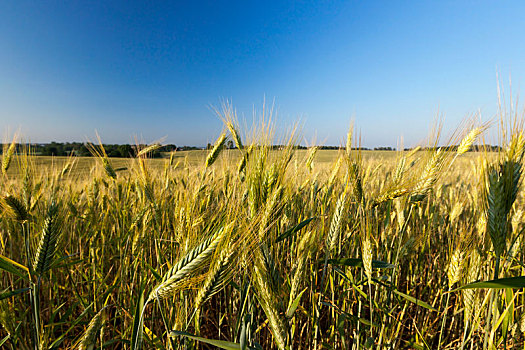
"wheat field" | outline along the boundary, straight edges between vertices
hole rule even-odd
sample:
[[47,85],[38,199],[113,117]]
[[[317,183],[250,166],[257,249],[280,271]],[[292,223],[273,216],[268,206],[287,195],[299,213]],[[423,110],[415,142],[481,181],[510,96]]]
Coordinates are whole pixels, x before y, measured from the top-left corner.
[[[225,129],[211,150],[191,153],[174,153],[163,159],[147,159],[158,144],[139,149],[134,160],[109,159],[101,145],[90,145],[94,158],[45,158],[32,155],[29,145],[15,153],[16,138],[4,147],[2,159],[0,234],[0,348],[11,349],[476,349],[525,349],[525,258],[522,234],[525,224],[521,186],[525,137],[518,121],[503,130],[499,152],[468,152],[474,143],[481,144],[487,125],[462,127],[444,144],[434,132],[423,147],[403,152],[360,152],[351,128],[340,151],[296,150],[299,136],[292,131],[281,149],[275,150],[272,128],[264,124],[248,132],[242,131],[226,109],[224,117]],[[237,149],[224,150],[227,140],[233,140]]]

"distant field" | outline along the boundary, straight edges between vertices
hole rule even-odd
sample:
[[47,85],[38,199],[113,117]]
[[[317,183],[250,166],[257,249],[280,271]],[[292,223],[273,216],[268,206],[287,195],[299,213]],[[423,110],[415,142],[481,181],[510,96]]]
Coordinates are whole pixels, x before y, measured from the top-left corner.
[[[61,171],[64,166],[68,161],[69,157],[35,156],[33,160],[37,172],[45,174],[51,171]],[[193,150],[191,151],[182,151],[174,153],[175,163],[180,162],[179,165],[184,165],[185,161],[190,166],[201,166],[204,164],[208,151],[204,150]],[[97,157],[74,157],[75,165],[72,171],[72,175],[89,175],[97,163]],[[373,151],[368,150],[362,151],[363,161],[385,162],[394,161],[399,156],[399,152],[393,151]],[[328,165],[336,161],[338,154],[342,151],[336,150],[319,150],[315,156],[314,166]],[[132,158],[109,158],[110,162],[115,169],[119,169],[120,172],[130,169],[132,164],[135,160]],[[224,165],[228,164],[232,162],[237,163],[240,158],[240,153],[236,150],[228,150],[222,153],[218,161]],[[162,169],[167,158],[148,159],[148,164],[153,168]],[[16,175],[19,171],[18,160],[16,156],[13,165],[8,172],[9,175]],[[305,158],[308,150],[298,150],[295,154],[294,159],[300,160]],[[475,157],[478,153],[472,152],[463,157],[462,162]]]

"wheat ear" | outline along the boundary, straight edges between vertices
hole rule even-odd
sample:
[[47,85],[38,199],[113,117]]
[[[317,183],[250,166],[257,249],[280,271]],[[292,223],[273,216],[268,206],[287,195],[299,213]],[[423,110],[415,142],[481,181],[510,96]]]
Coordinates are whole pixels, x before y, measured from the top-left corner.
[[24,204],[18,199],[12,195],[6,195],[0,198],[0,207],[11,217],[16,221],[23,222],[27,220],[29,216],[26,208]]
[[97,334],[103,326],[105,316],[103,308],[93,317],[89,324],[87,329],[84,334],[79,344],[78,350],[84,350],[93,349],[96,344],[96,338]]
[[6,174],[8,169],[9,169],[12,159],[16,149],[16,134],[10,145],[4,153],[2,159],[2,174]]
[[227,134],[223,132],[219,137],[216,142],[214,146],[208,155],[206,159],[205,166],[205,168],[209,168],[216,160],[224,147],[225,144],[227,139],[226,135]]
[[211,237],[207,239],[188,253],[176,264],[167,272],[160,284],[156,286],[150,294],[146,303],[154,299],[163,299],[173,294],[174,291],[179,287],[182,280],[195,272],[206,263],[213,254],[223,235],[224,231],[222,227],[218,232]]
[[60,233],[60,226],[58,222],[58,206],[53,202],[49,207],[43,227],[41,236],[35,256],[33,267],[34,271],[39,275],[42,275],[50,269],[54,257]]

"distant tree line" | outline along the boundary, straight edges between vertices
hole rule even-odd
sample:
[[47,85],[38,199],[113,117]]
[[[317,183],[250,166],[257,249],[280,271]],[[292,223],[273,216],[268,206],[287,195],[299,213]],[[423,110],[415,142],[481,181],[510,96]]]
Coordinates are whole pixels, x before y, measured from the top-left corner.
[[[51,142],[44,144],[31,144],[31,152],[36,155],[51,156],[68,156],[72,155],[84,157],[88,157],[92,155],[85,143],[76,142],[68,143]],[[126,144],[105,144],[103,145],[108,157],[118,157],[122,158],[135,157],[137,146]],[[167,144],[160,147],[150,154],[149,157],[156,158],[161,158],[163,153],[175,151],[200,150],[203,149],[202,147],[188,146],[179,147],[173,144]],[[473,145],[470,151],[497,151],[501,149],[501,146],[484,145]],[[352,149],[359,150],[396,151],[396,149],[391,147],[378,147],[372,148],[360,147]],[[321,150],[340,150],[341,146],[317,146]],[[235,149],[233,142],[229,141],[225,146],[229,149]],[[271,149],[280,149],[287,146],[282,145],[273,145]],[[0,144],[0,153],[10,145]],[[309,147],[298,145],[293,148],[305,150]],[[22,145],[17,144],[17,153],[23,150]],[[205,149],[210,149],[214,146],[209,143]],[[405,151],[409,151],[414,148],[404,148]],[[145,147],[145,145],[139,145],[139,148]],[[452,146],[452,149],[456,149],[458,146]],[[421,150],[430,149],[423,147]]]
[[[470,149],[469,148],[469,152],[479,152],[483,151],[492,152],[496,152],[502,150],[502,146],[492,145],[472,145]],[[436,147],[421,147],[421,150],[437,149],[442,148],[444,149],[449,147],[445,147],[440,146]],[[449,146],[451,150],[458,150],[456,149],[460,146],[458,145]],[[404,148],[405,151],[410,151],[414,149],[415,148]]]
[[[85,143],[75,142],[68,143],[50,142],[52,143],[40,144],[30,144],[31,154],[46,156],[69,156],[71,155],[83,157],[93,156]],[[135,157],[137,146],[128,144],[102,144],[109,158],[110,157],[117,157],[124,158]],[[163,145],[148,155],[149,157],[156,158],[162,157],[162,153],[175,151],[178,150],[197,150],[202,148],[188,146],[178,147],[172,144]],[[23,152],[27,149],[27,145],[23,145],[17,144],[16,153]],[[0,153],[10,145],[1,145],[0,149]],[[139,145],[139,149],[144,147],[147,145]]]

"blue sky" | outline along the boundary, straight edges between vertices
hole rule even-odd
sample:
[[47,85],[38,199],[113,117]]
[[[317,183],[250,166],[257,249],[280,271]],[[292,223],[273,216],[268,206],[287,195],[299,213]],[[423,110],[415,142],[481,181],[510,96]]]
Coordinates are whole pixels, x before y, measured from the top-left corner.
[[14,131],[19,128],[24,136],[34,142],[63,141],[84,141],[97,130],[105,143],[130,143],[136,135],[149,142],[164,137],[166,142],[182,145],[203,145],[214,140],[223,128],[221,122],[209,108],[230,99],[241,117],[251,122],[253,108],[260,109],[265,97],[267,102],[275,101],[278,128],[283,130],[298,120],[302,125],[303,143],[341,144],[349,124],[353,118],[365,146],[396,146],[402,136],[407,147],[424,139],[438,111],[445,116],[446,129],[453,129],[466,116],[480,110],[485,121],[494,116],[497,109],[497,73],[503,87],[508,89],[511,74],[513,91],[518,93],[525,78],[525,2],[519,1],[236,1],[183,2],[95,1],[18,1],[0,1],[0,129]]

